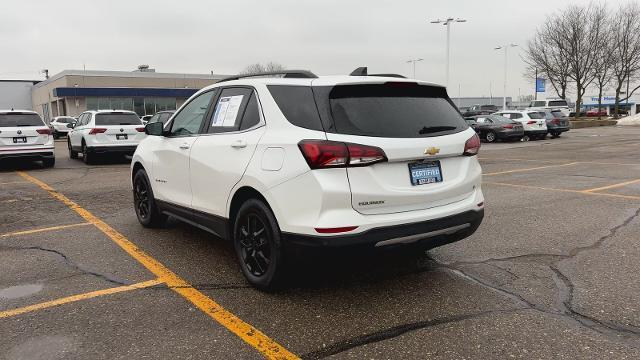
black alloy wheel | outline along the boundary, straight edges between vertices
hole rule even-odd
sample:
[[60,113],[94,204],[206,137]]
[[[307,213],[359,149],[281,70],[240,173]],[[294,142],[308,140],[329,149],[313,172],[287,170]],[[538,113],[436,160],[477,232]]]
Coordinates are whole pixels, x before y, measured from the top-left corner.
[[278,224],[270,208],[263,202],[257,199],[249,199],[239,208],[233,227],[233,234],[234,246],[240,266],[247,280],[255,287],[264,291],[276,290],[281,284],[284,265],[283,257],[284,251],[282,246]]
[[134,207],[137,218],[142,226],[152,228],[157,227],[161,227],[166,223],[168,216],[160,212],[155,201],[152,187],[151,187],[147,176],[145,170],[139,170],[134,174],[133,185],[133,193]]
[[257,214],[253,213],[249,213],[241,220],[239,228],[238,240],[240,246],[241,258],[248,271],[254,276],[259,277],[265,275],[271,262],[272,242],[267,231],[267,226]]
[[134,204],[137,216],[143,221],[148,221],[150,215],[150,211],[149,190],[146,182],[141,179],[137,180],[134,185]]

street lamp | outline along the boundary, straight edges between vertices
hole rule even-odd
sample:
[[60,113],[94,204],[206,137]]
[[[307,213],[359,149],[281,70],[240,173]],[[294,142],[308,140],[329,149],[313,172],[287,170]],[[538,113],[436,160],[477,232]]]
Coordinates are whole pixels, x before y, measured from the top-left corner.
[[417,78],[416,77],[416,62],[422,61],[425,59],[421,58],[417,58],[419,59],[412,59],[405,62],[410,63],[414,64],[413,65],[413,79]]
[[466,19],[456,18],[448,18],[445,20],[439,20],[441,19],[430,21],[430,23],[435,24],[442,24],[447,27],[446,50],[446,80],[445,85],[448,86],[449,82],[449,72],[450,64],[449,66],[450,56],[450,27],[451,23],[456,22],[466,22]]
[[494,48],[494,50],[504,50],[504,73],[503,94],[503,110],[507,110],[506,102],[507,82],[507,55],[508,49],[513,47],[517,47],[517,44],[513,44],[499,46]]

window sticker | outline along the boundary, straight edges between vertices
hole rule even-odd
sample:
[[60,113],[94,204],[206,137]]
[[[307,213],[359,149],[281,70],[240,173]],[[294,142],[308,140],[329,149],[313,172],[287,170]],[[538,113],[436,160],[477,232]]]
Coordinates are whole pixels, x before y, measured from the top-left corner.
[[214,127],[231,127],[235,126],[237,119],[239,111],[244,95],[237,95],[235,96],[228,96],[220,98],[213,116],[212,125]]

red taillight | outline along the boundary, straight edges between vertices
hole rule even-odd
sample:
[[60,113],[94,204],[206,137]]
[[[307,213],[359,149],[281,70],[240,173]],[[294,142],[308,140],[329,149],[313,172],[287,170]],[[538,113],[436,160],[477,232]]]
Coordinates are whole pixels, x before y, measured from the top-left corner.
[[502,127],[506,129],[513,129],[513,125],[509,124],[504,125]]
[[351,231],[356,229],[358,227],[356,226],[349,226],[345,227],[327,228],[315,228],[316,232],[321,233],[339,233]]
[[477,155],[480,149],[481,144],[479,136],[475,133],[473,136],[466,141],[464,149],[463,155],[468,156],[472,156]]
[[536,124],[536,121],[532,120],[531,120],[527,122],[528,125],[535,124]]
[[144,132],[145,130],[145,128],[143,127],[138,127],[137,126],[136,131],[140,132]]
[[552,122],[553,124],[558,125],[560,124],[560,120],[558,119],[553,119]]
[[51,135],[52,133],[51,129],[47,128],[48,129],[36,129],[37,133],[42,134]]
[[106,132],[108,130],[105,128],[92,128],[89,133],[91,135],[93,135]]
[[377,147],[348,143],[320,140],[303,140],[298,145],[304,157],[311,169],[342,167],[364,166],[387,160],[386,156],[383,150]]

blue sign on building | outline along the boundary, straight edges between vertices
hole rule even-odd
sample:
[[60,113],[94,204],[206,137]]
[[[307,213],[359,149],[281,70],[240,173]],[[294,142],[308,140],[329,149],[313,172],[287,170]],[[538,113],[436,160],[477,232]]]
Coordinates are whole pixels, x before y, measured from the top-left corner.
[[536,92],[542,93],[545,92],[545,79],[541,78],[536,78]]

